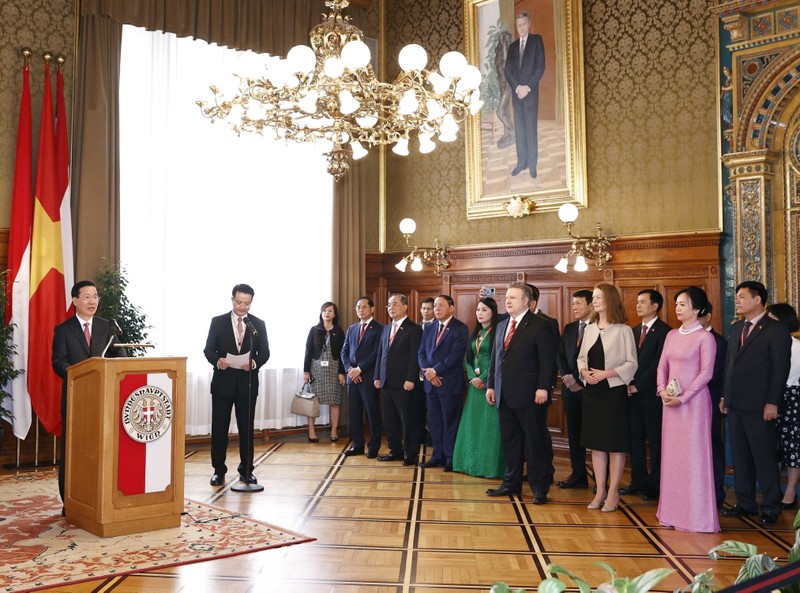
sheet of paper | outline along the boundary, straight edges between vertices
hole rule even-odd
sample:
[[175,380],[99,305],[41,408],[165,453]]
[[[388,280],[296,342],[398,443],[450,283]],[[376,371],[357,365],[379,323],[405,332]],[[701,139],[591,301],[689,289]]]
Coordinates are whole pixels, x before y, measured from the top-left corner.
[[236,354],[228,353],[226,357],[226,361],[229,367],[240,369],[247,366],[249,362],[249,351],[241,354]]

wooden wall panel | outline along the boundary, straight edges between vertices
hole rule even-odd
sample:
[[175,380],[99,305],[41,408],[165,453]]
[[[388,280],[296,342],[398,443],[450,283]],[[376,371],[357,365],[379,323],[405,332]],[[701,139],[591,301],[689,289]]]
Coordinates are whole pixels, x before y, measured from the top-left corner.
[[[419,304],[424,297],[450,293],[456,304],[456,316],[472,328],[475,322],[475,309],[481,287],[495,287],[499,312],[505,312],[504,297],[506,288],[511,282],[522,281],[534,284],[540,291],[539,305],[542,311],[558,319],[561,327],[572,320],[571,296],[577,289],[590,289],[599,282],[609,282],[620,288],[630,325],[636,324],[635,302],[638,292],[645,288],[655,288],[666,298],[660,316],[673,327],[678,327],[674,312],[674,296],[678,290],[692,284],[705,288],[716,310],[720,310],[720,233],[699,233],[659,237],[623,238],[614,242],[611,251],[613,259],[603,272],[592,267],[585,273],[570,272],[563,274],[552,268],[570,247],[561,242],[478,248],[458,248],[450,253],[451,268],[438,277],[428,268],[420,272],[401,273],[393,266],[405,253],[366,253],[367,267],[366,287],[369,293],[375,295],[377,308],[376,316],[382,322],[386,320],[385,302],[389,292],[404,292],[410,299],[409,315],[419,321]],[[566,447],[566,427],[558,388],[548,414],[548,423],[556,446]],[[715,316],[714,327],[720,331],[719,317]]]

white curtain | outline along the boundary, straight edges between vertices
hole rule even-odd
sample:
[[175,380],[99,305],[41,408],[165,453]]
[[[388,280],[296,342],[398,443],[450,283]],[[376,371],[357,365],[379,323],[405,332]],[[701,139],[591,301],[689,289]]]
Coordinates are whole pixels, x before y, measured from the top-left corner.
[[248,283],[256,290],[251,313],[266,322],[272,357],[260,373],[260,391],[255,418],[255,428],[276,428],[306,423],[289,413],[290,398],[301,382],[304,347],[308,329],[318,321],[319,306],[331,296],[332,184],[320,149],[312,145],[296,145],[253,134],[236,135],[224,121],[212,123],[202,117],[195,101],[212,97],[208,85],[216,85],[231,98],[239,85],[233,74],[260,76],[267,56],[235,51],[202,42],[125,25],[123,31],[120,90],[121,186],[121,260],[128,270],[130,299],[147,314],[155,356],[188,356],[187,399],[187,434],[209,434],[211,365],[204,359],[203,350],[211,317],[231,310],[231,288],[238,283]]

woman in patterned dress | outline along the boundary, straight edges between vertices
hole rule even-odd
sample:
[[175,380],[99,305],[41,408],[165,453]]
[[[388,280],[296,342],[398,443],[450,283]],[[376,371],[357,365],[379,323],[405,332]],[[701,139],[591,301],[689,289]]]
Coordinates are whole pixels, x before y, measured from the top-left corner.
[[[331,438],[331,442],[338,442],[338,425],[342,390],[346,380],[341,361],[341,352],[344,342],[344,332],[338,324],[338,307],[334,302],[324,302],[321,308],[318,324],[311,328],[306,343],[304,365],[304,380],[312,385],[312,390],[321,405],[330,405]],[[315,419],[308,416],[308,441],[315,443],[319,441],[315,428]]]
[[796,490],[800,476],[800,387],[798,383],[800,376],[800,340],[798,336],[800,325],[796,311],[791,305],[784,303],[777,303],[767,307],[766,311],[769,317],[784,324],[792,334],[790,373],[786,385],[783,398],[779,406],[777,425],[780,440],[782,460],[787,469],[787,484],[782,501],[783,508],[787,510],[797,508]]

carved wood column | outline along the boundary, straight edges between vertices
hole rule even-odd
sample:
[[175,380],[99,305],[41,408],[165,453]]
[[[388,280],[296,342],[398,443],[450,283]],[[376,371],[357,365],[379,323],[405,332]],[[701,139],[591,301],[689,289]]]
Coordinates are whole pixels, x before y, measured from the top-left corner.
[[773,231],[771,221],[771,206],[773,198],[774,177],[780,156],[769,150],[753,151],[727,154],[722,158],[729,171],[734,209],[734,226],[733,233],[735,250],[737,283],[746,280],[760,281],[767,286],[771,294],[775,294],[775,273],[771,258],[773,239]]

